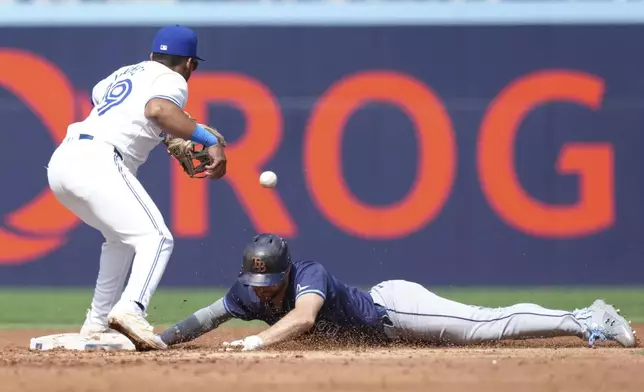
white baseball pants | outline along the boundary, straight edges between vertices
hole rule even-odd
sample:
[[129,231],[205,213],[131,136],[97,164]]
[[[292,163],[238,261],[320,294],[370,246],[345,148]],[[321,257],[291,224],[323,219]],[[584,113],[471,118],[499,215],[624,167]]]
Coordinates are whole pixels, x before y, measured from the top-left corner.
[[390,338],[425,342],[447,342],[462,344],[510,339],[567,336],[583,337],[587,327],[586,322],[592,315],[586,311],[574,312],[563,310],[548,309],[536,304],[526,303],[517,304],[507,307],[495,308],[467,305],[443,298],[431,292],[419,284],[401,280],[392,280],[383,282],[373,287],[370,292],[374,302],[386,308],[387,315],[393,325],[385,327],[385,331]]
[[[52,155],[48,167],[48,180],[51,189],[59,201],[88,225],[100,231],[105,239],[101,250],[99,271],[92,303],[92,323],[107,325],[107,315],[119,299],[138,302],[145,310],[163,275],[173,249],[173,238],[159,210],[138,180],[124,164],[113,146],[98,140],[79,140],[78,136],[68,136]],[[130,266],[132,270],[127,286],[123,289]]]

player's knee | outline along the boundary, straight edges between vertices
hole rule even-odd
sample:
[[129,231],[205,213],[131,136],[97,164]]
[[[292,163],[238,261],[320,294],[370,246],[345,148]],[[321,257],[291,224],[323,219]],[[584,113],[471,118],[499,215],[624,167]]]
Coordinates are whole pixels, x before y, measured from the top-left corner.
[[168,251],[172,251],[174,247],[174,239],[172,235],[169,231],[166,230],[159,233],[158,237],[158,241],[162,243],[164,248]]
[[168,251],[172,252],[172,251],[174,247],[174,239],[171,233],[167,232],[162,235],[163,241],[164,241]]
[[135,250],[138,248],[149,248],[151,247],[158,248],[163,251],[172,251],[174,247],[174,239],[171,233],[167,231],[159,231],[145,235],[139,236],[135,238],[131,241],[131,245],[134,246]]

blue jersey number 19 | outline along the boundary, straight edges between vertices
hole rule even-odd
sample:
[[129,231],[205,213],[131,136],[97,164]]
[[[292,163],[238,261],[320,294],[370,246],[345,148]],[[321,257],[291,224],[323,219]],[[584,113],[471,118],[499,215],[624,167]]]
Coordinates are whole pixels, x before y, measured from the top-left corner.
[[124,79],[112,84],[108,87],[101,103],[97,107],[97,112],[100,117],[111,109],[119,105],[128,97],[132,90],[132,83],[130,79]]

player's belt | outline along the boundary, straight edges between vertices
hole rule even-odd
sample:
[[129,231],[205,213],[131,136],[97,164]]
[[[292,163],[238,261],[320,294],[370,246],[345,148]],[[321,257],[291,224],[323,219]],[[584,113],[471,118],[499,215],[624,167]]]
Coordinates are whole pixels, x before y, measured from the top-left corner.
[[[79,136],[79,140],[84,140],[82,139],[89,140],[93,140],[95,136],[86,134],[80,134]],[[121,153],[114,147],[114,151],[116,155],[117,154],[122,161],[123,159],[123,157]]]

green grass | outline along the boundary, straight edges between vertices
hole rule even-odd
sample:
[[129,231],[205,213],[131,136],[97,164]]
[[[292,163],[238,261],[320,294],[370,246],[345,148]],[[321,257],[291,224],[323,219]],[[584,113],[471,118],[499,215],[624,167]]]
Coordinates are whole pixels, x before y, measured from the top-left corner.
[[[644,287],[622,288],[600,287],[579,288],[559,287],[511,288],[446,288],[441,287],[430,289],[440,295],[453,300],[474,305],[497,307],[523,302],[533,302],[549,308],[562,309],[573,309],[589,305],[595,298],[603,298],[622,310],[622,314],[634,322],[644,322]],[[79,328],[82,323],[92,295],[92,289],[32,288],[1,288],[0,293],[0,328]],[[214,302],[226,292],[215,289],[161,289],[154,295],[149,312],[149,319],[154,325],[165,326],[173,324],[200,308]],[[226,325],[241,325],[242,321],[234,321]]]
[[[43,288],[36,289],[28,288],[1,288],[0,293],[0,328],[39,328],[80,327],[85,317],[85,312],[90,305],[93,289]],[[213,302],[226,292],[222,290],[159,290],[153,297],[148,319],[155,324],[171,324],[190,314],[194,311]]]

